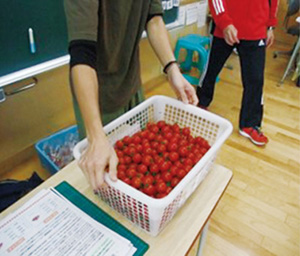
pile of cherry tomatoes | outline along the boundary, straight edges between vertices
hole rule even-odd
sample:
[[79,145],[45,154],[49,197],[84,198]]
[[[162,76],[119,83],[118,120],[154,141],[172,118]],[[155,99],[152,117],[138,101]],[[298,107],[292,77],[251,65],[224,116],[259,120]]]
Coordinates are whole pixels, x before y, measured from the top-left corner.
[[119,163],[117,169],[117,175],[120,180],[148,195],[155,198],[162,198],[168,195],[171,191],[187,174],[193,167],[203,156],[207,152],[210,147],[209,143],[202,137],[193,137],[189,127],[180,128],[178,124],[168,124],[164,121],[159,121],[155,123],[148,123],[145,129],[130,136],[126,136],[115,143],[115,150],[119,159]]

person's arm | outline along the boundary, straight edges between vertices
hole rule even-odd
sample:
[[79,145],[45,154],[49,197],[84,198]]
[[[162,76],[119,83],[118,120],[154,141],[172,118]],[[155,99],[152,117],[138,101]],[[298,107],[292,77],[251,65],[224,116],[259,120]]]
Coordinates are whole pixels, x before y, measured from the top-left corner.
[[110,144],[104,132],[100,116],[101,116],[98,100],[98,82],[96,72],[94,69],[87,65],[81,64],[77,64],[71,70],[71,76],[72,84],[83,118],[86,129],[88,142],[88,146],[86,150],[82,155],[78,163],[80,167],[92,186],[96,191],[104,184],[104,172],[106,167],[109,166],[109,170],[110,178],[115,181],[117,179],[116,174],[116,168],[118,161],[116,154],[113,148]]
[[[146,27],[149,42],[164,68],[170,61],[174,61],[175,59],[169,40],[168,33],[165,27],[164,21],[161,16],[154,16],[147,22]],[[198,103],[198,99],[196,95],[195,90],[191,84],[185,79],[181,73],[177,64],[173,62],[166,71],[167,73],[168,79],[172,87],[176,94],[184,103],[188,103],[196,105]]]
[[96,71],[96,44],[97,36],[98,16],[97,12],[98,8],[98,0],[84,0],[80,1],[70,0],[65,0],[65,9],[67,20],[70,43],[69,52],[71,56],[70,66],[71,86],[79,105],[86,129],[88,142],[88,146],[78,163],[80,167],[92,186],[94,190],[98,190],[103,184],[104,170],[109,165],[109,173],[112,180],[116,180],[116,168],[118,161],[116,154],[113,148],[109,143],[103,130],[98,100],[98,81]]
[[269,0],[270,5],[269,18],[267,25],[269,27],[275,27],[277,24],[277,19],[276,15],[277,16],[279,0]]
[[232,20],[228,14],[226,0],[209,0],[209,7],[214,21],[217,27],[219,27],[223,32],[224,38],[227,44],[231,45],[231,46],[235,44],[235,43],[239,43],[238,35],[238,31],[234,25]]

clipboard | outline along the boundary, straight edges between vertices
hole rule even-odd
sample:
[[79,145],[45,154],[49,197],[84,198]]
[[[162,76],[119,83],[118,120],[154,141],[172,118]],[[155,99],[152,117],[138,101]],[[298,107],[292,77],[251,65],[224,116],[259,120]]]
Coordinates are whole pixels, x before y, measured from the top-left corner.
[[88,199],[68,183],[65,181],[63,181],[54,188],[58,191],[76,206],[82,210],[94,219],[127,239],[131,241],[131,242],[137,249],[134,256],[141,256],[145,254],[149,247],[149,245],[142,240],[137,236],[109,215],[102,210],[95,204]]

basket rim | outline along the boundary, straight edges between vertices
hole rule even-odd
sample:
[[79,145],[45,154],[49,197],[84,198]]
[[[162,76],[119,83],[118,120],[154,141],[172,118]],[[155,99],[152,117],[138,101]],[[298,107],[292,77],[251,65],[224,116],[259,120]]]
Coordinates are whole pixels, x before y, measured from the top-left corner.
[[[175,104],[180,108],[184,108],[185,111],[190,112],[201,115],[201,117],[209,119],[213,119],[219,124],[223,126],[223,134],[215,141],[211,147],[195,166],[193,168],[166,197],[158,199],[149,196],[134,188],[120,180],[115,182],[110,179],[108,173],[105,173],[104,178],[107,184],[112,187],[123,192],[129,190],[132,197],[137,200],[156,208],[168,205],[179,195],[179,192],[183,190],[184,186],[192,180],[196,175],[200,166],[204,166],[213,156],[222,145],[232,132],[233,128],[232,124],[228,120],[213,113],[204,110],[192,105],[186,104],[180,101],[166,96],[161,95],[157,95],[149,98],[126,113],[114,120],[108,124],[103,128],[105,133],[107,133],[112,130],[120,124],[128,120],[132,116],[136,109],[139,109],[156,102],[159,101],[159,102],[166,101]],[[78,143],[77,143],[73,150],[74,159],[79,160],[81,155],[81,149],[85,148],[88,144],[87,137]]]

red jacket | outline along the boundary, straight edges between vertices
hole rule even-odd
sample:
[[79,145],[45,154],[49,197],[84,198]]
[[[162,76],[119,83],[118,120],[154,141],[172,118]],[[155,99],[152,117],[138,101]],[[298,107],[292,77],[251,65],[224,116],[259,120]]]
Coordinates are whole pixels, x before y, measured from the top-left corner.
[[277,15],[278,4],[279,0],[209,0],[209,5],[214,21],[216,25],[214,32],[215,36],[223,38],[223,31],[228,25],[233,24],[237,28],[238,32],[238,38],[243,40],[258,40],[266,37],[267,27],[271,26],[275,26],[277,24],[276,13]]

